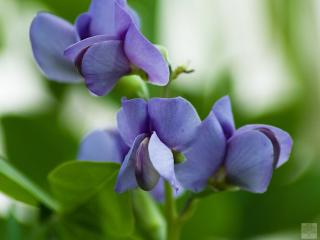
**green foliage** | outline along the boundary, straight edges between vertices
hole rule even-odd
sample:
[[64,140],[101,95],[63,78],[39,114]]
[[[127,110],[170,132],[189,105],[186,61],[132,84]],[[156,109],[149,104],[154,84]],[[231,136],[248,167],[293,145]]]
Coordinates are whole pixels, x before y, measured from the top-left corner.
[[79,221],[83,224],[93,224],[96,229],[93,233],[110,234],[119,237],[128,236],[134,231],[134,222],[129,193],[119,195],[114,191],[115,179],[119,168],[119,164],[107,162],[102,163],[94,162],[89,162],[75,161],[63,164],[51,172],[49,176],[49,180],[53,193],[62,205],[67,214],[67,221],[77,222]]
[[22,240],[22,231],[21,227],[15,218],[14,218],[11,214],[7,220],[7,226],[6,230],[5,239],[10,240]]
[[27,204],[36,205],[39,201],[54,209],[58,209],[58,204],[50,195],[45,192],[17,170],[4,160],[0,159],[0,190],[5,193],[17,200],[27,203]]
[[55,112],[50,113],[30,116],[6,116],[1,119],[7,156],[11,164],[37,184],[44,189],[49,190],[48,182],[46,180],[48,173],[56,166],[70,159],[75,159],[76,152],[79,144],[66,128],[63,127],[59,121]]
[[66,209],[74,208],[80,205],[84,202],[91,198],[95,194],[104,188],[105,184],[109,182],[115,175],[119,169],[119,165],[115,163],[104,163],[82,162],[74,161],[63,164],[51,172],[48,177],[51,188],[55,196],[63,206]]
[[[138,239],[134,234],[134,217],[130,194],[126,193],[119,195],[114,191],[114,187],[117,173],[119,169],[119,165],[115,163],[108,163],[86,162],[74,161],[65,163],[59,166],[50,173],[48,177],[52,190],[54,198],[49,195],[31,182],[28,178],[24,176],[6,162],[1,159],[0,164],[1,181],[0,190],[6,193],[10,196],[20,201],[30,204],[42,203],[51,209],[36,229],[36,231],[31,232],[30,239],[46,239],[50,236],[54,236],[60,239],[72,240],[101,239]],[[18,227],[11,222],[7,230],[12,236],[12,227]],[[8,238],[14,240],[17,238]],[[42,211],[47,208],[42,208]]]

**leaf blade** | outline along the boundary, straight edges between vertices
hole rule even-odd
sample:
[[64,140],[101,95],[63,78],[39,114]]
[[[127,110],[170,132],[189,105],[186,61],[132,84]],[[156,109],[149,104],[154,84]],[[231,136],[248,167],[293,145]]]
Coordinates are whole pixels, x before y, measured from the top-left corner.
[[25,176],[0,157],[0,177],[1,181],[0,186],[0,190],[17,200],[24,202],[28,204],[35,205],[39,201],[46,205],[48,207],[54,210],[59,210],[60,207],[57,201],[53,199],[51,195],[44,191],[38,186]]

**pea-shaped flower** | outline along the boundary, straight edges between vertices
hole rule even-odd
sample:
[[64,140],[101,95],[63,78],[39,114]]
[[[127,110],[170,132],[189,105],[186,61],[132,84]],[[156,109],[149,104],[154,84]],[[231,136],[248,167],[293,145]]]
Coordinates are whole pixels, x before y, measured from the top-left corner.
[[181,186],[175,175],[175,164],[178,160],[176,156],[188,149],[189,144],[194,137],[197,129],[201,122],[199,117],[191,104],[183,98],[179,97],[177,98],[154,98],[147,101],[141,99],[123,100],[122,107],[117,116],[118,130],[119,133],[114,133],[103,131],[96,131],[86,137],[82,143],[79,155],[79,159],[86,160],[117,161],[122,164],[118,177],[116,187],[116,192],[123,192],[134,188],[139,187],[147,191],[153,190],[156,188],[161,189],[162,180],[167,180],[177,193]]
[[48,13],[39,13],[33,20],[30,30],[30,38],[34,56],[39,66],[47,77],[52,80],[71,83],[79,82],[83,78],[88,89],[93,93],[97,95],[104,95],[111,91],[118,79],[134,70],[140,69],[145,72],[150,83],[163,86],[167,84],[169,79],[169,72],[168,65],[158,49],[142,35],[139,29],[139,19],[135,12],[127,5],[126,0],[93,0],[88,12],[81,14],[77,19],[74,26],[62,19]]
[[185,188],[198,192],[204,189],[208,183],[214,181],[222,170],[223,174],[223,178],[227,184],[235,185],[247,191],[261,193],[266,191],[272,176],[274,169],[279,167],[287,161],[291,152],[292,140],[289,134],[278,128],[266,125],[247,125],[236,130],[233,117],[230,101],[228,97],[223,97],[214,106],[211,112],[198,128],[196,136],[190,146],[189,150],[185,151],[186,161],[176,166],[177,176]]

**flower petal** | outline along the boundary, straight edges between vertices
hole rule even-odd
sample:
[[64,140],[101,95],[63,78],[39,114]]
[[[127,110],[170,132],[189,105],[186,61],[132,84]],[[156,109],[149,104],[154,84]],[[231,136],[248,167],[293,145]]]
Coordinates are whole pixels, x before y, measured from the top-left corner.
[[127,4],[127,0],[117,0],[117,3],[126,10],[126,11],[130,16],[135,24],[139,27],[140,27],[140,19],[137,13]]
[[149,41],[144,37],[138,29],[135,24],[131,24],[125,37],[124,44],[124,49],[127,56],[131,63],[135,65],[140,68],[147,73],[149,81],[153,84],[161,86],[167,85],[169,81],[169,68],[167,63],[162,55],[158,49]]
[[221,125],[223,130],[226,137],[226,138],[230,138],[233,134],[235,130],[235,125],[232,110],[231,104],[229,96],[224,96],[215,103],[212,110],[213,112],[216,116]]
[[81,77],[73,63],[64,58],[63,52],[65,48],[77,41],[77,35],[74,30],[73,26],[69,23],[55,16],[48,13],[39,13],[34,19],[31,25],[30,32],[30,37],[33,53],[36,60],[41,69],[50,80],[54,80],[62,82],[70,82],[72,83],[81,81]]
[[243,133],[236,132],[234,136],[229,139],[227,155],[225,162],[225,167],[228,181],[239,186],[244,189],[251,192],[262,193],[266,191],[272,176],[274,152],[272,143],[268,137],[260,131],[253,130],[242,132]]
[[155,187],[159,180],[160,176],[150,160],[148,148],[149,140],[149,138],[147,137],[141,142],[136,154],[135,169],[135,173],[136,179],[138,184],[143,190],[148,191],[152,190]]
[[126,12],[129,14],[133,22],[137,27],[139,30],[141,26],[141,25],[139,16],[136,11],[131,8],[132,7],[126,6],[128,7],[125,7]]
[[92,36],[97,35],[107,35],[114,36],[115,34],[115,8],[116,4],[114,0],[92,0],[90,5],[89,14],[91,15],[92,19],[91,25],[90,28],[90,32]]
[[126,31],[132,21],[130,16],[128,14],[116,1],[112,0],[92,0],[89,11],[90,16],[91,15],[92,19],[90,27],[90,32],[91,36],[98,35],[103,35],[114,36],[118,37],[123,35]]
[[77,19],[76,18],[75,27],[80,41],[81,40],[87,38],[90,36],[90,29],[91,17],[89,13],[81,13],[83,14],[79,15]]
[[168,181],[170,185],[174,188],[177,193],[180,188],[182,187],[176,178],[174,170],[174,160],[172,152],[158,137],[156,133],[154,132],[151,137],[149,141],[149,145],[148,145],[150,161],[151,161],[155,169],[157,170],[161,177]]
[[91,133],[84,138],[81,144],[80,149],[78,155],[78,159],[81,160],[98,161],[115,162],[122,163],[126,154],[127,154],[129,150],[127,146],[123,142],[118,132],[113,130],[96,130]]
[[[65,49],[64,54],[65,57],[71,61],[75,63],[77,62],[78,58],[81,54],[85,50],[89,47],[96,43],[104,42],[110,40],[118,40],[113,37],[112,37],[105,35],[98,35],[96,36],[90,37],[76,43],[72,45]],[[82,62],[81,60],[80,63]]]
[[143,141],[146,136],[145,134],[140,134],[142,135],[137,136],[129,152],[126,156],[124,161],[121,166],[117,179],[115,190],[116,192],[121,193],[131,189],[138,187],[135,174],[135,162],[136,154],[141,142]]
[[251,125],[246,125],[238,129],[237,131],[240,132],[251,130],[267,129],[271,131],[278,142],[278,143],[280,147],[280,152],[279,157],[276,163],[276,167],[279,167],[285,163],[289,158],[292,149],[293,141],[290,135],[286,132],[279,128],[273,126],[261,124],[249,124]]
[[129,63],[122,50],[122,45],[121,41],[113,40],[94,44],[86,51],[83,57],[81,67],[81,72],[85,79],[86,84],[89,90],[95,94],[101,96],[106,94],[111,91],[114,86],[119,78],[128,73],[129,69]]
[[149,115],[153,130],[156,131],[159,137],[166,145],[172,149],[176,150],[180,150],[184,149],[191,140],[195,133],[197,128],[201,122],[199,117],[192,105],[186,100],[180,97],[167,99],[165,98],[154,98],[149,101],[148,105],[148,109]]
[[125,7],[127,4],[127,0],[116,0],[116,1],[120,6]]
[[195,139],[192,142],[190,146],[184,153],[186,160],[182,163],[175,166],[178,179],[183,187],[193,191],[198,192],[202,190],[206,187],[209,178],[216,172],[223,162],[226,149],[226,139],[220,124],[216,117],[214,113],[210,113],[210,115],[203,121],[201,125],[197,131]]
[[143,133],[147,133],[149,130],[149,125],[147,109],[147,103],[142,99],[133,99],[129,100],[123,99],[122,102],[122,107],[117,115],[117,123],[120,135],[124,141],[128,146],[132,146],[134,140],[139,134]]

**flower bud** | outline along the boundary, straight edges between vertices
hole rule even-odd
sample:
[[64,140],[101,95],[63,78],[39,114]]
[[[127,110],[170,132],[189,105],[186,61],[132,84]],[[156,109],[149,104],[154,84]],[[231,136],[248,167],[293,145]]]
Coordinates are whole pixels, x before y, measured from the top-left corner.
[[153,189],[157,183],[160,177],[159,173],[156,170],[152,164],[149,157],[148,146],[149,142],[149,138],[145,138],[140,144],[140,145],[136,153],[135,166],[135,173],[138,185],[145,191],[149,191]]

